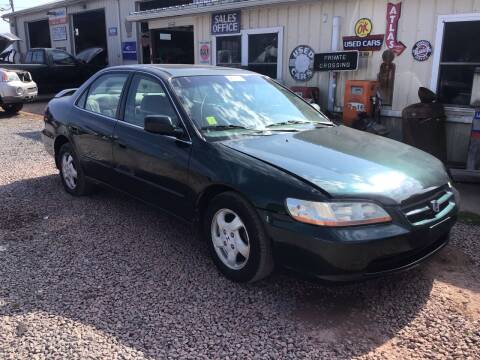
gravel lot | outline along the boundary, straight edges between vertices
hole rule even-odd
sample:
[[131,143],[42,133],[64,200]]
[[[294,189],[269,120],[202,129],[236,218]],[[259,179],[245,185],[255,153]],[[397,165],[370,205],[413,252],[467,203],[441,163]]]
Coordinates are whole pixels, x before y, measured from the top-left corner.
[[205,244],[195,240],[192,232],[180,223],[140,203],[111,191],[102,191],[92,197],[75,199],[64,193],[52,161],[43,149],[39,135],[43,123],[24,114],[10,119],[0,118],[0,359],[105,359],[224,358],[235,359],[258,358],[349,358],[372,359],[395,358],[480,358],[480,226],[457,225],[448,248],[427,265],[408,273],[364,283],[332,286],[311,282],[282,271],[263,282],[252,285],[235,285],[220,276],[209,259]]

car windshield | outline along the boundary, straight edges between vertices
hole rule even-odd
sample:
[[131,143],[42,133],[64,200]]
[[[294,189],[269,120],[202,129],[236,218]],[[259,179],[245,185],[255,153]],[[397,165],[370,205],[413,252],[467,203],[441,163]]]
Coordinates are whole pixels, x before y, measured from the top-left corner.
[[182,104],[197,127],[207,138],[234,137],[262,133],[280,131],[300,131],[320,126],[332,126],[331,120],[298,97],[271,80],[259,75],[248,75],[228,75],[196,76],[180,77],[172,79],[172,85]]

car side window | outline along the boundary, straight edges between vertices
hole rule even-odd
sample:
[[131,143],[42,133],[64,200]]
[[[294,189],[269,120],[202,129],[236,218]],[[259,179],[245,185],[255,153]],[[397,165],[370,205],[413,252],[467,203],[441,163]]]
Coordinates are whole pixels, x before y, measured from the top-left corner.
[[125,73],[113,73],[111,74],[107,74],[102,76],[93,82],[91,86],[86,99],[84,108],[89,111],[113,118],[116,118],[122,92],[129,75]]
[[143,75],[135,75],[132,81],[128,95],[126,104],[124,120],[125,122],[142,127],[144,127],[144,120],[147,115],[160,115],[169,116],[172,120],[173,124],[178,125],[179,121],[178,117],[168,97],[159,81],[151,77]]
[[65,52],[58,50],[53,50],[51,54],[52,54],[52,60],[55,65],[75,65],[75,61],[73,57],[69,54]]
[[43,51],[41,50],[31,51],[32,57],[30,63],[35,64],[45,64],[45,55]]

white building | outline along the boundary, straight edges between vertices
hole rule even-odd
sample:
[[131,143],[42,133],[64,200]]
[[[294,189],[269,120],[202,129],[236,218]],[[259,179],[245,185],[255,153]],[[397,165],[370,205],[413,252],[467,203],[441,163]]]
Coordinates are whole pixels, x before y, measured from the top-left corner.
[[[448,160],[454,163],[464,163],[466,159],[474,110],[470,100],[476,96],[474,89],[480,89],[480,74],[474,82],[475,72],[480,73],[480,43],[476,37],[480,32],[480,0],[396,0],[396,17],[391,18],[389,0],[213,0],[179,1],[157,0],[140,2],[132,0],[65,0],[57,3],[20,11],[9,16],[16,25],[18,35],[25,40],[21,45],[22,52],[32,45],[32,28],[44,26],[49,34],[49,39],[43,39],[53,47],[61,47],[73,53],[87,45],[82,38],[85,32],[93,29],[97,43],[105,41],[110,65],[137,62],[167,63],[172,62],[239,66],[269,75],[290,86],[310,86],[319,88],[322,108],[327,106],[331,85],[329,72],[315,71],[307,81],[291,76],[291,55],[298,46],[306,45],[315,53],[327,53],[333,49],[343,50],[342,38],[356,36],[356,25],[360,19],[368,19],[373,27],[369,36],[379,35],[384,46],[362,53],[357,71],[339,73],[335,92],[335,108],[340,111],[344,104],[345,80],[376,80],[382,63],[382,54],[388,44],[406,49],[394,59],[396,70],[391,104],[384,111],[385,115],[393,117],[391,125],[394,130],[401,128],[400,113],[407,105],[418,102],[417,91],[420,86],[427,87],[438,93],[447,110]],[[55,30],[59,25],[48,25],[49,11],[64,8],[66,16],[65,30]],[[133,52],[125,53],[125,44],[135,48]]]

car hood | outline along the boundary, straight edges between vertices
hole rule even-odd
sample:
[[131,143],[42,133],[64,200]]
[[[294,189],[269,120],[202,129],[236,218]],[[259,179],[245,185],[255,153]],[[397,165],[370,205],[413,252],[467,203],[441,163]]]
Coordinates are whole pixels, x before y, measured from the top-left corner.
[[0,34],[0,53],[3,53],[9,46],[18,41],[21,41],[21,39],[15,35],[10,33],[4,33]]
[[222,141],[223,145],[258,159],[303,179],[335,197],[373,198],[388,203],[400,203],[414,196],[447,184],[449,178],[442,163],[434,157],[424,152],[399,142],[342,126],[338,126],[294,133],[283,133],[270,136],[260,136]]

